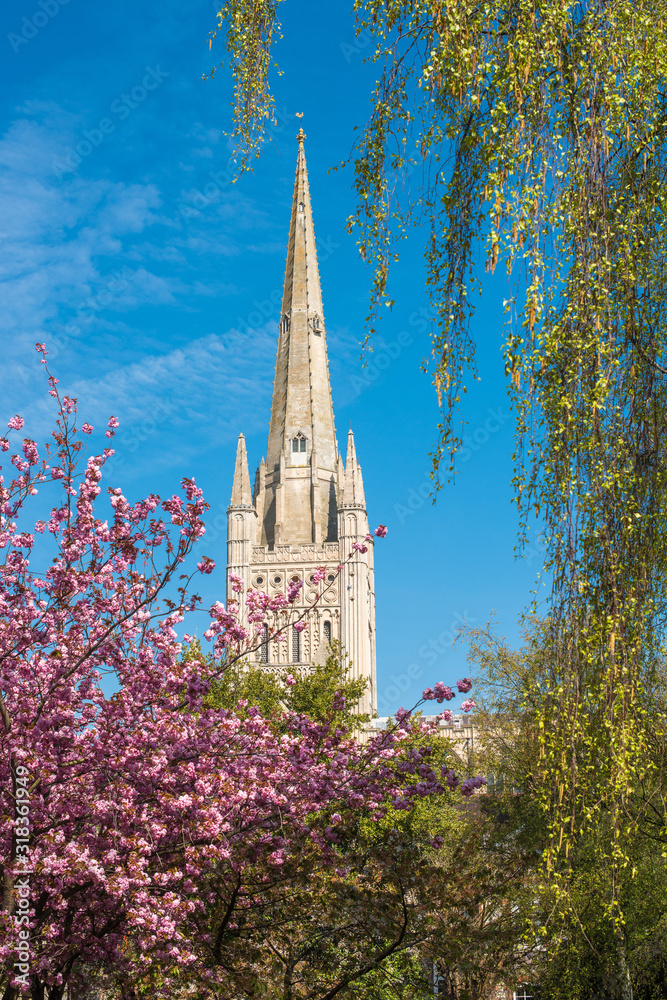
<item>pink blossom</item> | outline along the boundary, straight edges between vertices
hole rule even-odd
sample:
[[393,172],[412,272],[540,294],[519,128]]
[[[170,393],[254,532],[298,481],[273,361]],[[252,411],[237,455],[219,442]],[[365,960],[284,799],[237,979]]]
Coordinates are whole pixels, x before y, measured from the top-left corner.
[[15,416],[10,419],[8,423],[8,428],[18,430],[22,429],[24,425],[24,419],[16,414]]
[[[339,718],[347,703],[340,690],[334,695],[329,720],[315,722],[294,712],[284,712],[280,727],[242,700],[235,711],[211,709],[204,701],[224,655],[228,664],[253,653],[266,625],[272,638],[287,642],[295,612],[286,595],[244,590],[240,577],[231,580],[237,599],[212,604],[206,636],[215,657],[184,658],[181,625],[201,605],[182,570],[202,532],[206,505],[193,480],[182,480],[180,493],[162,501],[155,494],[131,503],[117,487],[108,492],[112,515],[95,513],[104,465],[112,450],[84,459],[63,399],[53,452],[49,499],[53,506],[33,530],[49,532],[48,557],[31,570],[31,481],[24,469],[3,486],[0,577],[0,655],[4,711],[12,724],[0,733],[0,863],[12,878],[27,864],[10,856],[7,845],[23,834],[21,799],[30,791],[30,896],[44,902],[32,912],[31,934],[40,947],[32,972],[39,987],[65,984],[63,955],[85,955],[92,966],[107,965],[130,983],[153,968],[168,974],[184,969],[202,995],[215,996],[225,987],[224,971],[200,958],[215,946],[216,925],[207,923],[231,871],[251,889],[261,909],[276,886],[276,867],[302,864],[305,850],[325,870],[346,872],[336,845],[360,812],[381,821],[389,803],[409,812],[419,800],[460,784],[453,770],[434,772],[425,749],[412,744],[406,731],[381,732],[363,744],[348,736]],[[0,951],[9,966],[20,941],[18,924],[5,921]],[[228,931],[245,924],[249,897],[242,893],[228,915]],[[113,670],[120,686],[113,698],[106,697],[101,681]],[[461,792],[471,795],[484,779],[467,779]],[[299,580],[288,590],[293,602],[302,590]],[[3,794],[16,777],[19,795]]]
[[305,631],[308,627],[308,623],[303,619],[294,623],[293,627],[295,631],[300,632]]
[[81,428],[82,432],[88,435],[89,435],[93,432],[93,428],[89,423],[85,422],[86,423],[83,423]]
[[356,542],[352,544],[352,550],[357,551],[363,554],[368,551],[367,547],[361,543]]
[[208,557],[203,557],[203,559],[197,564],[197,568],[204,574],[210,574],[215,568],[215,561]]
[[451,701],[455,696],[450,687],[441,682],[437,682],[434,687],[434,692],[435,698],[440,704],[444,700]]
[[474,700],[469,699],[462,702],[461,707],[462,711],[467,713],[477,706]]
[[451,710],[446,709],[441,712],[436,718],[445,722],[451,722],[453,718],[453,714]]
[[325,579],[327,574],[327,569],[323,566],[318,566],[313,575],[313,583],[317,584]]
[[383,538],[388,534],[388,528],[384,525],[380,524],[374,531],[375,536]]
[[457,681],[457,688],[460,693],[466,693],[470,691],[472,687],[472,682],[470,678],[462,678]]
[[8,451],[10,446],[9,442],[6,438],[2,437],[0,437],[0,449],[4,452]]
[[27,439],[23,441],[22,449],[24,454],[30,465],[34,465],[38,463],[39,459],[37,447],[34,441]]
[[454,696],[454,695],[450,687],[445,685],[441,682],[437,682],[434,688],[428,688],[423,692],[422,697],[425,700],[437,700],[440,704],[444,700],[451,700]]

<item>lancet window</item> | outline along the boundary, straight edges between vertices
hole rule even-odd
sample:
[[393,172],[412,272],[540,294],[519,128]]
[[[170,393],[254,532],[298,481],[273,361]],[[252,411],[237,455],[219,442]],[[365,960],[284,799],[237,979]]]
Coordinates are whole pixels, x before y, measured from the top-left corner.
[[300,431],[292,440],[292,453],[306,453],[306,439]]
[[264,623],[263,630],[262,643],[260,647],[260,662],[266,665],[269,661],[269,654],[268,631],[268,626]]

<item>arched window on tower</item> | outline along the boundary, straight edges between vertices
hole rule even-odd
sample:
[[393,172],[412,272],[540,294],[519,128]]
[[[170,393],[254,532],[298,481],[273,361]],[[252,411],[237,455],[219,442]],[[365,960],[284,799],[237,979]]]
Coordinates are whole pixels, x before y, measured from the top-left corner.
[[263,628],[263,640],[259,652],[259,659],[262,664],[268,664],[269,660],[268,626],[264,623]]
[[293,627],[292,630],[292,663],[300,663],[300,632]]
[[331,621],[325,621],[323,626],[325,642],[330,645],[331,644],[332,634]]
[[292,453],[306,453],[306,439],[302,433],[298,432],[296,436],[292,440]]

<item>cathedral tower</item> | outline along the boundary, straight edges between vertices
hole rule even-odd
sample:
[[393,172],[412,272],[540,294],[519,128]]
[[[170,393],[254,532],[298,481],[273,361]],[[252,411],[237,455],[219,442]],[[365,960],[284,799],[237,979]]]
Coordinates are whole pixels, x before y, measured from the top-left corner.
[[[283,592],[294,578],[302,581],[302,606],[316,598],[313,573],[319,564],[328,567],[328,584],[334,580],[337,567],[351,554],[353,542],[362,542],[369,529],[361,471],[357,461],[353,433],[349,432],[345,465],[338,451],[328,366],[326,336],[304,146],[305,135],[299,130],[298,151],[266,461],[262,458],[251,493],[244,436],[239,436],[231,502],[228,511],[228,572],[240,576],[246,585],[272,593]],[[292,664],[301,668],[324,662],[331,640],[340,640],[352,664],[352,675],[366,677],[370,681],[362,711],[373,711],[376,705],[373,546],[365,554],[357,551],[308,618],[308,629],[300,633],[293,630],[287,641],[266,643],[255,655],[256,662],[277,670]]]

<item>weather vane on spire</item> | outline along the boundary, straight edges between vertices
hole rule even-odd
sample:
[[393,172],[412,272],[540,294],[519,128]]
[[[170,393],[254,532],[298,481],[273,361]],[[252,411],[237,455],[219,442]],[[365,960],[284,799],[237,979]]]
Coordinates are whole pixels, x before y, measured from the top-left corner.
[[[297,139],[300,143],[307,138],[301,126],[297,135]],[[296,117],[303,118],[303,112],[296,112]]]

